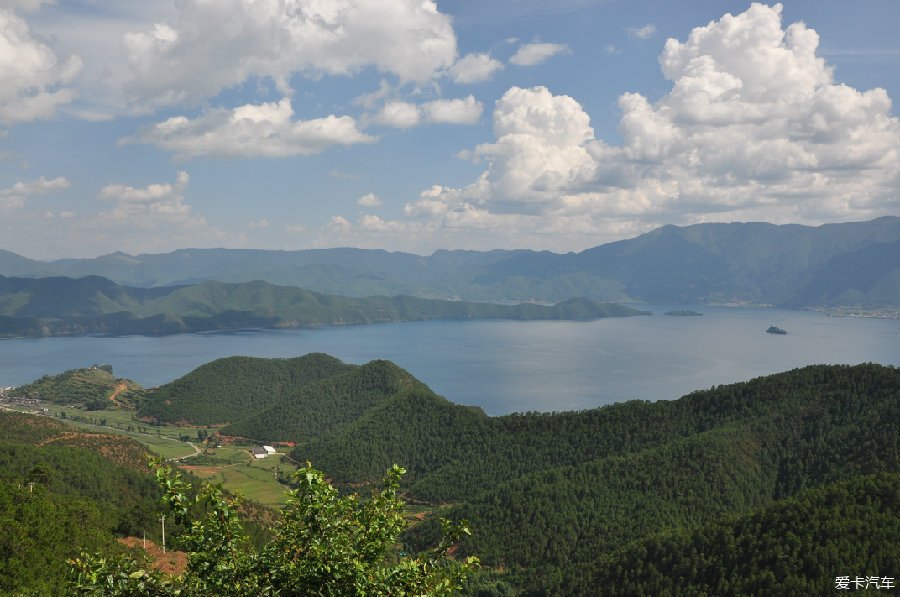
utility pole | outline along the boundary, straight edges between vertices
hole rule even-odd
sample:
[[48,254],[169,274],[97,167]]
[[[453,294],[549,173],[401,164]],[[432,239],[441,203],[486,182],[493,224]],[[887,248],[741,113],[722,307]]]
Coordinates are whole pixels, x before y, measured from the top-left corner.
[[161,515],[162,527],[162,546],[163,554],[167,553],[166,552],[165,541],[165,515]]

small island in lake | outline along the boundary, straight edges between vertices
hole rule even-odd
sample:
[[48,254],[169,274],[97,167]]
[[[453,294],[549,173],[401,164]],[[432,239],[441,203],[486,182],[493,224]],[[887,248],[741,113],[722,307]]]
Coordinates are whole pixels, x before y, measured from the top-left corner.
[[669,316],[702,316],[703,314],[692,310],[686,309],[676,310],[665,312],[664,315]]
[[786,335],[787,331],[781,328],[775,326],[771,326],[765,331],[768,333],[773,334]]

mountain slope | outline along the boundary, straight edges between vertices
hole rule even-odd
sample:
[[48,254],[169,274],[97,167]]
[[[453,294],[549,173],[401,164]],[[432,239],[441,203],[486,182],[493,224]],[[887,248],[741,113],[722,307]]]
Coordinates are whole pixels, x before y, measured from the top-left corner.
[[[810,226],[757,223],[703,224],[681,227],[669,225],[631,239],[601,245],[579,253],[559,254],[526,250],[464,251],[438,251],[427,257],[404,253],[346,248],[292,251],[185,249],[166,254],[130,256],[120,252],[94,259],[66,259],[47,264],[0,252],[0,274],[9,276],[101,275],[122,284],[146,287],[197,283],[204,280],[239,282],[260,280],[343,296],[398,295],[475,300],[534,300],[556,302],[580,295],[599,301],[635,300],[656,303],[740,302],[806,307],[838,306],[854,299],[858,305],[898,307],[897,293],[891,293],[900,283],[900,257],[891,244],[900,241],[900,217],[882,217],[871,221]],[[846,260],[863,259],[875,279],[833,275],[846,270]]]
[[[427,257],[404,253],[346,248],[291,251],[184,249],[165,254],[130,255],[117,253],[92,259],[68,259],[46,264],[7,253],[0,253],[0,274],[8,276],[104,276],[122,284],[145,287],[196,283],[206,280],[241,282],[260,280],[343,296],[398,295],[489,301],[503,300],[556,302],[580,295],[599,301],[641,301],[655,303],[740,302],[806,307],[838,306],[855,299],[854,304],[898,308],[898,295],[892,292],[900,283],[900,257],[891,244],[900,240],[900,217],[883,217],[871,221],[824,225],[816,227],[759,223],[701,224],[683,227],[666,226],[631,239],[601,245],[578,253],[559,254],[526,250],[464,251],[438,251]],[[866,278],[862,288],[856,275],[848,279],[836,274],[846,270],[846,259],[862,259],[863,254],[879,266],[866,268],[876,279]]]
[[[799,296],[807,284],[827,268],[832,260],[860,251],[866,251],[869,257],[894,267],[879,266],[878,279],[889,278],[893,270],[900,268],[900,255],[890,244],[900,239],[900,217],[883,217],[869,222],[825,225],[818,227],[756,223],[702,224],[684,227],[666,226],[635,238],[595,247],[578,254],[558,255],[550,253],[521,255],[492,264],[480,280],[497,282],[511,276],[529,275],[540,277],[556,276],[563,272],[580,272],[618,281],[629,296],[652,303],[750,302],[802,306],[825,306],[833,304],[828,296],[808,296],[809,304]],[[839,295],[849,281],[842,277],[830,277],[829,292]],[[878,295],[869,298],[864,292],[859,299],[877,302]],[[897,306],[896,296],[885,304]]]
[[305,442],[327,436],[332,430],[353,422],[365,412],[396,395],[414,391],[431,393],[427,387],[406,371],[389,361],[373,361],[364,365],[327,377],[280,398],[265,409],[261,408],[246,418],[236,418],[236,422],[219,431],[224,435],[233,435],[269,441],[288,442]]
[[278,402],[282,397],[291,395],[305,385],[352,370],[355,366],[345,364],[330,355],[314,353],[291,359],[269,359],[249,357],[229,357],[212,361],[169,383],[143,392],[138,410],[140,416],[166,422],[187,422],[197,425],[220,425],[245,418]]
[[97,333],[136,334],[161,334],[221,329],[291,327],[437,319],[589,319],[649,314],[616,304],[600,304],[587,299],[572,299],[556,305],[521,304],[509,305],[428,299],[407,296],[354,298],[316,293],[294,287],[278,286],[262,281],[230,284],[214,281],[179,287],[143,288],[124,287],[97,276],[75,279],[61,277],[33,279],[0,277],[0,336],[28,336]]
[[[648,437],[657,437],[656,442],[640,442],[600,451],[597,456],[580,462],[577,454],[566,464],[544,464],[539,451],[520,451],[525,465],[515,478],[465,495],[461,503],[438,512],[443,518],[466,518],[475,531],[461,546],[461,553],[476,553],[487,565],[512,570],[519,586],[550,586],[545,594],[573,594],[559,589],[566,567],[623,548],[636,538],[708,524],[722,517],[745,513],[805,490],[853,478],[861,474],[900,473],[900,372],[892,368],[863,365],[854,367],[816,366],[693,394],[674,402],[687,417],[707,418],[718,411],[719,423],[700,433],[685,433],[649,422]],[[477,476],[491,461],[495,447],[488,444],[483,459],[467,460],[465,470],[456,469],[457,479],[467,471]],[[425,542],[435,539],[439,526],[435,516],[416,528],[414,536]],[[617,430],[618,438],[628,439],[628,429]],[[530,443],[541,444],[541,437],[527,436]],[[418,481],[409,491],[415,497]],[[589,585],[580,590],[592,595]]]
[[[900,544],[895,539],[900,531],[900,474],[884,474],[863,476],[804,492],[788,499],[772,503],[754,513],[715,522],[695,529],[651,536],[618,551],[565,569],[559,585],[532,592],[554,592],[575,597],[610,594],[691,596],[703,594],[725,596],[775,594],[804,595],[825,595],[835,591],[840,576],[846,579],[848,589],[855,590],[857,577],[864,580],[872,574],[849,572],[856,570],[892,570],[900,559]],[[881,574],[876,581],[869,583],[869,592],[896,586],[896,579],[886,582],[882,580],[888,574]],[[602,587],[616,587],[609,593]]]

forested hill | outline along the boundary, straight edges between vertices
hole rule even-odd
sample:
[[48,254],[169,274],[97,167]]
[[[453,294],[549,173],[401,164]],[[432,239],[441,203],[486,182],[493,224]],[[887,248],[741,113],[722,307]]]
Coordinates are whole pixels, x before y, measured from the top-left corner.
[[828,593],[838,575],[897,575],[890,566],[900,559],[895,535],[900,526],[900,369],[876,365],[818,365],[695,392],[673,401],[633,401],[580,412],[516,414],[491,418],[478,409],[451,403],[387,360],[349,366],[326,355],[314,354],[294,359],[221,359],[140,397],[139,408],[164,420],[232,424],[218,431],[260,441],[296,442],[291,458],[315,463],[344,492],[376,481],[394,461],[409,469],[401,487],[407,498],[427,510],[427,516],[407,532],[402,549],[411,554],[434,543],[440,532],[440,518],[468,521],[473,533],[460,544],[456,555],[478,555],[486,569],[470,584],[467,595],[497,596],[710,594],[723,595],[789,594],[814,595]]
[[[392,397],[324,437],[296,447],[291,454],[334,472],[335,483],[350,485],[373,480],[385,462],[404,462],[408,469],[408,497],[432,503],[452,503],[441,516],[469,520],[474,534],[463,544],[464,553],[476,553],[487,565],[513,571],[504,575],[519,587],[544,587],[534,594],[575,594],[561,589],[563,580],[576,573],[568,568],[625,548],[630,542],[659,533],[694,529],[726,517],[753,512],[805,490],[880,472],[900,473],[900,370],[874,365],[814,366],[691,394],[675,401],[631,402],[580,412],[523,414],[492,418],[421,391]],[[427,542],[437,537],[437,515],[416,528],[416,536]],[[603,594],[583,584],[582,594]]]
[[[829,595],[837,591],[839,577],[843,577],[849,590],[859,590],[855,581],[869,579],[868,596],[897,587],[895,570],[900,559],[900,473],[882,473],[874,475],[863,475],[803,492],[750,513],[689,529],[655,535],[635,542],[626,547],[565,569],[558,585],[549,590],[570,597],[588,597],[607,594],[645,596],[747,595]],[[886,574],[853,573],[849,570],[892,571]],[[546,587],[535,587],[529,593],[540,594],[548,591]]]
[[603,317],[648,314],[622,305],[575,298],[552,305],[527,304],[507,305],[417,298],[408,296],[351,298],[321,294],[293,287],[279,286],[260,281],[232,284],[210,281],[190,286],[145,289],[121,286],[107,279],[95,276],[76,279],[61,277],[32,279],[0,277],[0,336],[33,336],[96,333],[129,334],[163,334],[221,329],[290,327],[440,319],[479,319],[490,318],[523,320],[544,319],[588,320]]
[[103,550],[111,554],[122,551],[115,536],[139,535],[146,529],[150,539],[159,540],[156,533],[161,491],[149,473],[144,447],[129,439],[113,435],[86,433],[44,417],[0,411],[0,595],[64,595],[64,580],[68,567],[66,560],[78,556],[81,551]]
[[429,256],[350,248],[295,251],[184,249],[165,254],[131,255],[116,253],[92,259],[66,259],[49,263],[30,260],[7,251],[0,251],[0,275],[40,277],[57,274],[75,277],[99,275],[122,284],[145,287],[198,283],[204,280],[239,282],[260,280],[343,296],[406,295],[484,301],[511,300],[556,302],[581,295],[597,301],[637,301],[663,304],[725,302],[774,304],[795,307],[821,307],[845,305],[898,308],[900,284],[900,217],[883,217],[871,221],[824,225],[816,227],[759,223],[701,224],[683,227],[666,226],[631,239],[605,244],[577,253],[559,254],[546,251],[438,251]]
[[348,365],[333,357],[318,352],[299,357],[288,359],[272,359],[236,356],[219,359],[201,366],[178,379],[156,388],[146,390],[136,398],[139,416],[166,422],[180,422],[196,425],[218,425],[240,420],[278,403],[282,398],[291,396],[306,385],[353,370],[356,366]]

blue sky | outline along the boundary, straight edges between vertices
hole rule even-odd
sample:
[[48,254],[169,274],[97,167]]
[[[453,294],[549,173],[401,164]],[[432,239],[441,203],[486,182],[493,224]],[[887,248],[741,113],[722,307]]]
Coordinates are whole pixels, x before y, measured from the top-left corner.
[[523,248],[576,251],[645,232],[662,225],[720,221],[764,221],[815,225],[897,214],[900,207],[900,127],[895,103],[900,92],[900,2],[823,0],[760,4],[727,1],[559,0],[164,0],[6,0],[0,4],[0,247],[34,258],[91,257],[119,250],[134,254],[192,247],[291,249],[355,246],[429,254],[438,248]]

